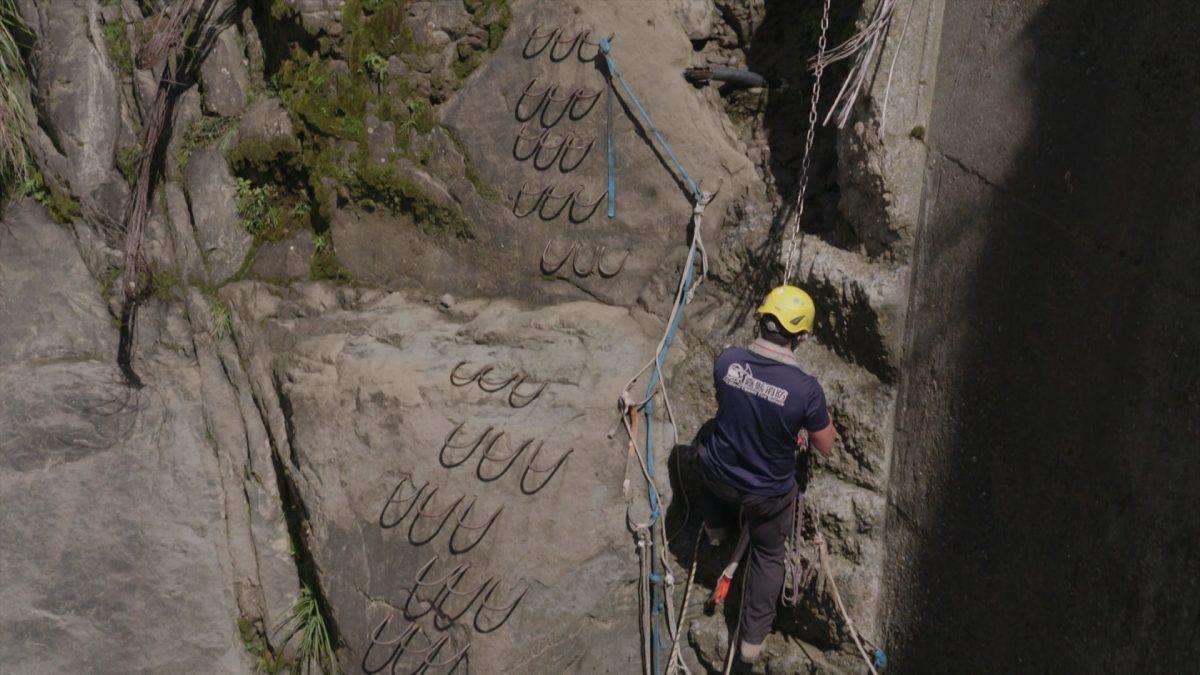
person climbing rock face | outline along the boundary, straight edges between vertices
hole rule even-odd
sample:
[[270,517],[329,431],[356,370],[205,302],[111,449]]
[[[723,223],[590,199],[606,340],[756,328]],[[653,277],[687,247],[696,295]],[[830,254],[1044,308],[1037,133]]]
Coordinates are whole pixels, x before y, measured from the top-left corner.
[[711,435],[701,442],[698,453],[703,490],[700,504],[706,533],[711,543],[719,544],[736,524],[739,508],[749,537],[750,556],[740,618],[740,656],[747,662],[757,660],[773,622],[785,574],[785,544],[795,508],[803,508],[800,502],[807,479],[807,461],[797,462],[797,451],[805,451],[803,436],[822,453],[831,451],[836,435],[821,385],[798,366],[793,352],[812,330],[816,306],[808,294],[795,286],[783,285],[772,290],[758,309],[758,337],[748,348],[728,347],[715,359],[714,374],[718,407]]

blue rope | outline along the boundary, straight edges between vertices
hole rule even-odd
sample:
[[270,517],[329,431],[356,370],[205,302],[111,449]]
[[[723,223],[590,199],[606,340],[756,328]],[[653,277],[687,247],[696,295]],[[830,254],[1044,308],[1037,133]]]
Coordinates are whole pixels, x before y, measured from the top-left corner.
[[614,218],[616,214],[615,185],[615,150],[613,116],[613,110],[614,92],[610,75],[607,79],[607,151],[608,171],[607,214],[610,219]]
[[660,378],[660,373],[684,313],[693,278],[694,264],[698,241],[694,237],[686,262],[680,302],[673,315],[661,348],[656,356],[656,362],[645,395],[646,402],[643,407],[646,430],[646,461],[650,482],[647,487],[651,510],[650,517],[650,541],[651,571],[649,576],[652,586],[651,611],[652,661],[654,674],[661,673],[660,658],[663,650],[659,630],[659,617],[663,607],[664,599],[661,589],[662,579],[657,552],[657,539],[653,526],[662,513],[654,488],[655,470],[653,435],[653,423],[654,405],[652,396]]
[[[619,81],[623,90],[633,103],[642,120],[652,133],[690,189],[697,204],[702,198],[702,193],[693,179],[687,172],[653,123],[650,117],[617,68],[611,57],[611,46],[607,38],[602,38],[600,42],[599,50],[604,56],[609,75],[609,88],[611,93],[613,76]],[[610,94],[609,103],[609,211],[610,218],[615,215],[614,175],[612,115]]]
[[[651,570],[648,576],[652,588],[651,606],[652,668],[656,675],[662,672],[660,663],[663,650],[659,622],[664,604],[662,586],[664,579],[657,553],[657,540],[653,526],[662,515],[661,507],[654,489],[655,481],[655,468],[653,434],[653,420],[654,408],[652,396],[659,383],[661,370],[680,324],[692,285],[698,241],[694,236],[685,265],[680,302],[673,314],[661,348],[656,355],[654,369],[647,387],[643,412],[646,428],[646,460],[649,479],[647,489],[650,506],[650,542]],[[608,218],[615,218],[615,150],[613,118],[615,93],[612,82],[615,77],[635,107],[645,125],[652,133],[690,189],[697,204],[703,199],[703,194],[693,179],[687,172],[653,123],[648,114],[617,68],[611,57],[611,46],[608,38],[600,39],[599,50],[604,56],[608,73],[607,84],[607,100]]]

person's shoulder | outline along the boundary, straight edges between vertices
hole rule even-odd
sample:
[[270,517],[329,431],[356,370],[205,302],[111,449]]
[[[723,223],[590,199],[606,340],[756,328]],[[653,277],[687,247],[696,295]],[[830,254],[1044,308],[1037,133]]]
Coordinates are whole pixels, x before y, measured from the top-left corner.
[[717,356],[717,362],[728,361],[738,359],[744,360],[750,353],[747,349],[733,345],[726,345]]
[[823,388],[817,378],[801,369],[798,365],[795,369],[790,369],[789,376],[796,387],[811,391],[819,391],[823,392]]

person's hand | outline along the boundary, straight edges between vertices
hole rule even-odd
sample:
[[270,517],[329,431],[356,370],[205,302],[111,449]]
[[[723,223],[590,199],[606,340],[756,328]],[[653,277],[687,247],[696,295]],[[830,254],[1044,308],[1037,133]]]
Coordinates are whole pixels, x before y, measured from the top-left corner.
[[796,438],[796,446],[798,452],[803,452],[807,449],[809,441],[808,432],[802,428]]

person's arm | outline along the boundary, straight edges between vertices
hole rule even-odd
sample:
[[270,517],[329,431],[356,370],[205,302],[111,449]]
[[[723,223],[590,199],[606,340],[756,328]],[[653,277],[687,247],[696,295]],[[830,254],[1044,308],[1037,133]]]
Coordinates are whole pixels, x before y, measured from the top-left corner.
[[830,414],[830,423],[823,429],[808,434],[811,445],[821,452],[826,453],[830,453],[837,435],[833,422],[832,416]]
[[832,417],[828,409],[823,389],[817,384],[809,401],[808,421],[818,425],[825,421],[824,427],[814,431],[810,426],[807,430],[811,445],[823,453],[829,453],[832,449],[837,436]]

